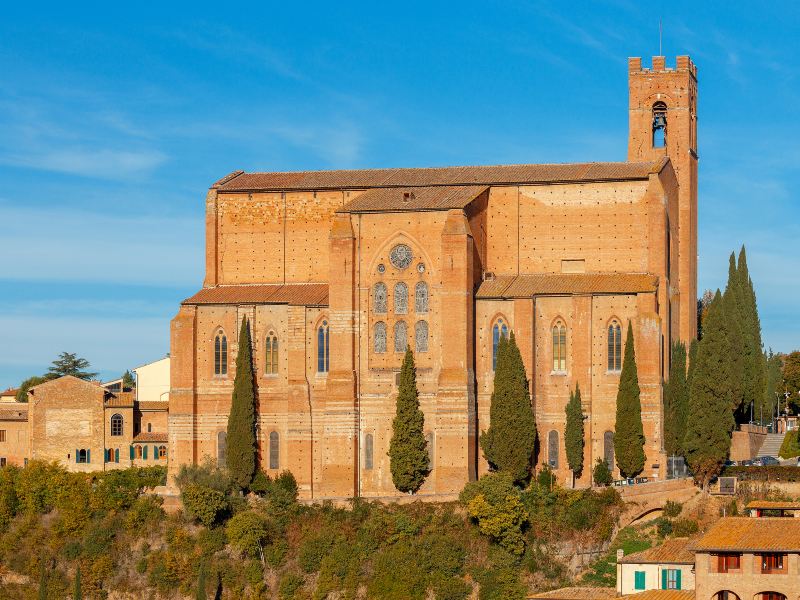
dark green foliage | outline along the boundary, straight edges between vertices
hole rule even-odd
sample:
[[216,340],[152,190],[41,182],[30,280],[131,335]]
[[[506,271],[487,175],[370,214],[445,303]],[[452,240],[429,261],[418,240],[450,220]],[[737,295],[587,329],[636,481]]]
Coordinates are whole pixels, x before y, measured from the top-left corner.
[[664,448],[668,455],[683,455],[682,445],[686,424],[686,420],[688,409],[689,389],[687,379],[686,363],[687,359],[685,343],[676,341],[672,346],[670,371],[668,380],[664,386]]
[[542,488],[551,489],[556,485],[556,477],[549,465],[544,464],[537,475],[536,480],[538,486]]
[[680,503],[669,500],[665,504],[663,510],[663,515],[668,518],[674,518],[680,515],[682,511],[683,505]]
[[743,245],[738,256],[737,274],[741,300],[740,304],[744,345],[742,349],[743,359],[743,401],[746,406],[753,405],[754,416],[760,414],[762,410],[767,414],[766,405],[771,405],[771,400],[767,396],[767,365],[763,349],[760,320],[758,313],[756,295],[747,264],[746,253]]
[[21,382],[16,394],[16,402],[28,402],[28,392],[30,388],[43,383],[48,380],[46,377],[38,376],[33,376]]
[[94,379],[99,373],[85,371],[84,369],[90,367],[90,363],[86,359],[78,357],[76,353],[62,352],[57,359],[53,361],[51,366],[48,370],[44,377],[47,379],[53,379],[68,375],[70,375],[81,379],[88,380]]
[[207,572],[205,563],[201,563],[199,571],[195,600],[207,600],[206,586]]
[[736,477],[743,481],[771,481],[800,482],[800,468],[793,466],[785,466],[776,465],[772,466],[761,467],[745,466],[736,466],[726,467],[722,470],[721,475]]
[[81,572],[80,567],[77,567],[76,573],[74,581],[73,596],[73,600],[82,600],[83,596],[82,597],[81,582]]
[[641,415],[640,389],[638,382],[638,372],[635,356],[633,328],[629,321],[622,367],[616,403],[616,418],[614,438],[615,446],[615,459],[623,477],[634,477],[642,471],[646,458],[644,451],[645,440]]
[[240,330],[234,387],[227,429],[227,468],[234,483],[243,489],[248,488],[254,476],[256,467],[255,410],[255,382],[253,373],[251,336],[246,316],[242,321]]
[[130,370],[126,370],[122,377],[122,383],[123,389],[129,390],[135,387],[136,383],[135,377],[133,375]]
[[303,577],[295,573],[289,572],[282,576],[279,583],[279,596],[281,600],[292,600],[296,598],[298,592],[302,587],[304,583]]
[[517,570],[507,566],[493,569],[481,569],[476,571],[476,578],[480,585],[479,600],[524,600],[526,597],[526,588],[519,578]]
[[509,341],[502,336],[498,344],[496,365],[490,409],[490,427],[480,435],[480,444],[485,457],[493,469],[509,473],[515,482],[522,482],[528,479],[536,440],[536,427],[529,394],[528,382],[523,362],[512,331]]
[[687,386],[691,391],[692,380],[696,364],[697,353],[699,346],[699,340],[692,340],[689,347],[687,363]]
[[236,514],[227,522],[226,533],[231,545],[243,555],[247,557],[263,560],[264,547],[270,539],[272,527],[267,517],[259,512],[252,510],[247,510]]
[[212,526],[229,507],[229,503],[227,498],[222,492],[195,484],[190,484],[182,489],[181,497],[187,513],[207,527]]
[[44,559],[43,561],[42,559],[40,567],[39,588],[38,596],[40,600],[47,600],[48,596],[48,574]]
[[468,483],[462,491],[459,498],[460,502],[466,507],[468,515],[477,522],[480,531],[495,541],[507,552],[519,556],[524,552],[525,546],[522,530],[528,520],[528,514],[522,502],[520,490],[515,487],[511,474],[502,472],[486,474],[478,480]]
[[621,548],[626,556],[650,548],[652,544],[649,538],[641,534],[641,532],[631,527],[627,527],[621,530],[609,548],[608,552],[591,566],[581,580],[579,585],[605,587],[616,587],[617,565],[617,550]]
[[596,485],[603,486],[609,486],[613,481],[613,477],[609,466],[606,460],[598,457],[594,467],[593,476],[593,480]]
[[723,296],[723,302],[726,327],[730,349],[728,357],[731,377],[730,384],[732,403],[732,409],[739,422],[745,422],[749,417],[750,402],[744,403],[745,373],[745,363],[750,347],[745,318],[745,310],[742,297],[743,291],[740,286],[736,266],[735,254],[731,252],[729,264],[729,277]]
[[419,489],[428,474],[429,456],[424,433],[424,415],[419,406],[415,367],[413,354],[409,347],[405,354],[401,369],[400,382],[396,404],[396,415],[392,424],[392,436],[389,449],[390,465],[393,483],[399,491],[414,493]]
[[779,354],[774,354],[771,347],[766,358],[767,377],[766,396],[764,404],[754,411],[754,418],[763,424],[772,420],[775,411],[777,395],[783,392],[782,378],[783,360],[783,355]]
[[657,532],[659,537],[667,537],[673,533],[673,523],[669,518],[661,517],[656,520]]
[[566,413],[565,440],[566,453],[569,466],[575,477],[579,477],[582,473],[584,464],[584,422],[585,416],[582,411],[582,406],[579,386],[576,384],[575,391],[570,393],[570,400],[565,409]]
[[787,431],[786,433],[779,452],[781,458],[785,459],[800,456],[800,436],[797,430]]
[[697,351],[696,365],[692,376],[686,434],[684,438],[684,449],[688,464],[697,481],[705,487],[718,474],[730,448],[731,432],[734,425],[732,410],[733,389],[731,383],[731,363],[729,359],[730,348],[722,295],[718,291],[709,308],[703,338]]
[[699,531],[699,524],[696,520],[684,518],[682,519],[676,519],[673,523],[673,535],[676,537],[689,537],[695,534]]
[[249,488],[251,492],[263,497],[267,494],[272,483],[270,476],[263,471],[259,469],[254,476]]
[[210,462],[206,462],[201,465],[181,465],[177,474],[174,480],[178,488],[182,489],[188,485],[192,484],[213,489],[227,495],[233,490],[234,484],[227,472]]

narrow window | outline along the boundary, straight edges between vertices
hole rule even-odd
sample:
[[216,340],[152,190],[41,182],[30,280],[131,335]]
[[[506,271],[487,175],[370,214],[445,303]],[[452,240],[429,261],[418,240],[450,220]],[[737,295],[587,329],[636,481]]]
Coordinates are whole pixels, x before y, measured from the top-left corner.
[[667,124],[667,108],[665,103],[661,102],[657,102],[653,105],[652,112],[653,116],[652,131],[652,142],[653,148],[662,148],[666,146]]
[[434,466],[435,447],[434,440],[434,436],[433,432],[429,432],[425,435],[426,443],[426,447],[428,455],[428,461],[427,468],[429,472],[433,470]]
[[429,329],[427,321],[418,321],[415,325],[415,348],[416,352],[428,352],[428,337]]
[[143,457],[143,451],[142,446],[136,445],[134,451],[134,457],[137,459],[142,459]]
[[548,435],[548,463],[551,469],[558,469],[559,440],[558,432],[555,430],[551,430]]
[[406,284],[402,282],[398,282],[394,288],[394,312],[397,314],[407,314],[408,310],[408,288]]
[[377,282],[374,287],[374,312],[382,314],[387,312],[387,296],[388,294],[386,285],[382,282]]
[[552,344],[553,366],[553,371],[558,372],[566,372],[566,327],[563,322],[557,320],[552,329]]
[[407,324],[403,321],[398,321],[394,327],[394,348],[395,352],[405,352],[408,346],[407,339]]
[[322,373],[327,373],[329,369],[329,328],[327,320],[323,320],[318,329],[317,336],[317,351],[318,357],[317,372]]
[[148,433],[152,432],[152,425],[153,424],[149,423],[147,425],[147,431]]
[[158,458],[161,459],[165,459],[167,456],[167,447],[163,445],[158,447]]
[[217,434],[217,462],[218,466],[223,467],[226,465],[227,447],[227,433],[224,431],[219,431]]
[[0,467],[4,467],[7,466],[7,458],[5,457],[0,457]]
[[508,338],[508,329],[506,324],[502,318],[497,321],[493,327],[493,339],[492,362],[492,367],[493,371],[496,370],[497,352],[500,337]]
[[111,436],[123,436],[123,419],[122,415],[118,414],[114,414],[111,418],[110,426],[111,432]]
[[618,321],[614,320],[608,325],[608,371],[613,372],[617,372],[621,371],[622,354],[621,351],[621,327]]
[[0,442],[6,442],[6,430],[0,430]]
[[227,375],[227,338],[223,332],[219,332],[215,337],[214,348],[214,371],[215,375]]
[[279,447],[279,434],[273,430],[269,435],[269,469],[278,469],[280,464]]
[[424,282],[420,281],[415,286],[415,312],[420,314],[428,312],[428,285]]
[[382,322],[377,322],[374,327],[374,351],[377,353],[385,353],[387,349],[387,334],[386,323]]
[[365,437],[364,448],[364,456],[365,470],[373,470],[373,446],[374,442],[372,433],[368,433]]
[[662,589],[669,590],[681,590],[681,569],[664,569],[662,572]]
[[266,338],[266,351],[265,370],[266,374],[278,374],[278,339],[274,332],[271,331]]

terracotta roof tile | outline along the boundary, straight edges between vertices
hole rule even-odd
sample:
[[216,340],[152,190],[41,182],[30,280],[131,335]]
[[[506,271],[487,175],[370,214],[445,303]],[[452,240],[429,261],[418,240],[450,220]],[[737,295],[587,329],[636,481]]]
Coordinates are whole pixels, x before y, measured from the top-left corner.
[[755,500],[746,505],[747,510],[753,509],[770,510],[800,510],[800,502],[794,501],[779,501]]
[[166,433],[150,432],[141,432],[133,438],[133,442],[137,443],[158,442],[164,442],[168,441],[168,436]]
[[642,551],[625,556],[618,562],[628,564],[694,564],[695,560],[693,551],[689,549],[690,542],[689,538],[684,537],[665,540],[663,544]]
[[658,279],[655,275],[634,273],[576,274],[548,273],[550,274],[527,274],[516,276],[499,276],[482,282],[476,295],[477,299],[528,297],[536,295],[586,294],[613,294],[647,292],[657,291]]
[[568,587],[546,592],[536,593],[527,597],[531,600],[603,600],[616,598],[616,590],[612,588],[588,587]]
[[376,188],[368,190],[351,201],[337,212],[348,213],[424,211],[456,209],[463,208],[488,189],[486,186],[465,186],[447,186],[392,188]]
[[328,306],[328,285],[316,283],[302,283],[298,284],[225,285],[202,289],[191,297],[184,300],[181,304],[285,304],[299,306]]
[[0,421],[28,421],[28,407],[23,403],[19,403],[25,407],[20,406],[12,408],[6,408],[4,407],[0,409]]
[[543,164],[382,169],[251,173],[235,172],[216,182],[213,187],[221,191],[356,189],[383,187],[409,187],[451,185],[547,184],[586,181],[646,180],[650,174],[660,172],[666,163],[667,158],[652,162],[642,162]]
[[137,402],[137,406],[140,411],[148,410],[165,411],[169,409],[169,401],[146,401],[144,402]]
[[130,407],[134,406],[135,392],[116,392],[105,400],[105,407]]
[[660,590],[655,589],[633,594],[626,595],[621,598],[631,600],[695,600],[695,594],[694,590]]
[[5,390],[1,392],[0,391],[0,396],[15,396],[18,391],[18,389],[14,388],[9,388]]
[[800,519],[775,517],[754,518],[748,517],[727,517],[721,519],[711,526],[707,532],[692,546],[696,552],[727,551],[754,552],[768,551],[800,552]]

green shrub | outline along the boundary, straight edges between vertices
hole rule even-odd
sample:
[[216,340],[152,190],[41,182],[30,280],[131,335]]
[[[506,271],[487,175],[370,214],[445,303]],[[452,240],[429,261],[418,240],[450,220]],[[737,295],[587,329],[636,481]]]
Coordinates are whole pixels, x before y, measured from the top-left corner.
[[331,531],[324,531],[321,533],[304,539],[299,548],[298,559],[298,563],[302,570],[307,573],[313,573],[319,571],[321,563],[324,557],[329,554],[336,541],[336,535]]
[[779,453],[780,457],[784,459],[792,458],[800,456],[800,431],[787,431],[784,437]]
[[485,475],[478,480],[468,483],[460,495],[460,501],[467,508],[468,516],[477,522],[480,531],[511,553],[519,556],[524,552],[525,542],[521,531],[528,521],[528,514],[521,500],[521,493],[513,484],[513,477],[506,473],[497,472]]
[[674,518],[680,515],[683,505],[680,503],[669,500],[667,500],[664,506],[663,512],[663,516],[670,518]]
[[479,592],[479,600],[524,600],[526,597],[526,589],[519,578],[518,572],[512,568],[508,567],[503,568],[489,569],[484,569],[476,573],[480,587]]
[[228,509],[229,505],[228,501],[223,492],[196,484],[187,484],[182,491],[182,500],[185,508],[189,515],[196,519],[204,525],[209,527],[215,523],[223,512]]
[[699,531],[699,525],[696,520],[688,519],[676,519],[673,523],[673,535],[677,537],[690,537]]
[[250,491],[262,497],[266,495],[270,488],[272,481],[268,474],[261,470],[257,470],[249,487]]
[[800,482],[800,468],[793,466],[776,466],[755,467],[751,466],[733,466],[724,468],[719,476],[729,476],[736,477],[741,481],[775,481]]
[[276,504],[282,507],[287,507],[296,502],[298,494],[298,486],[295,477],[291,472],[287,470],[278,475],[269,487],[269,496],[271,503]]
[[422,600],[425,596],[427,585],[428,574],[422,569],[417,566],[418,552],[412,540],[405,540],[394,545],[387,547],[374,558],[372,575],[367,587],[367,598],[380,598],[384,600]]
[[229,520],[226,526],[226,534],[232,546],[245,556],[256,558],[262,558],[264,545],[268,542],[270,535],[270,524],[267,518],[260,513],[251,510],[238,513]]
[[548,465],[544,465],[540,470],[538,474],[536,479],[537,483],[540,487],[548,489],[552,489],[556,486],[557,480],[555,475]]
[[200,548],[201,552],[205,557],[209,557],[220,551],[224,550],[228,541],[224,528],[217,528],[213,529],[203,529],[198,534],[197,541]]
[[673,522],[669,519],[665,517],[659,517],[656,521],[657,530],[659,537],[667,537],[673,533]]
[[437,575],[433,577],[432,587],[436,600],[464,600],[471,594],[472,587],[459,577]]
[[19,470],[15,467],[10,466],[5,468],[0,469],[0,531],[5,531],[11,521],[18,512],[20,505],[20,501],[17,495],[16,484]]
[[201,465],[181,465],[178,473],[175,477],[175,483],[178,488],[182,490],[189,485],[194,485],[211,489],[226,494],[230,493],[233,489],[233,483],[230,477],[226,471],[217,467],[213,461],[208,460]]
[[598,458],[594,467],[593,476],[594,483],[599,486],[606,486],[613,483],[613,477],[608,463],[603,458]]
[[291,600],[295,599],[298,592],[304,584],[304,578],[298,574],[291,572],[287,572],[281,578],[279,584],[279,596],[281,600]]
[[165,514],[162,508],[163,499],[156,496],[144,496],[137,499],[133,504],[125,516],[124,520],[126,529],[130,531],[141,531],[150,530],[156,526],[163,518]]

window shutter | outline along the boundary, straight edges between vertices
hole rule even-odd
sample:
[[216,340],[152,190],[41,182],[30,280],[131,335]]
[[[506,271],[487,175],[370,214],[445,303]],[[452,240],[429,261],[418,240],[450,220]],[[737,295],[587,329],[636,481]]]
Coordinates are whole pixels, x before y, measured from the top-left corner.
[[682,569],[677,569],[676,572],[676,587],[677,591],[682,589],[681,581]]
[[158,446],[153,445],[153,458],[154,460],[158,460],[159,459]]
[[115,452],[115,462],[118,463],[119,463],[119,449],[115,449],[114,454]]
[[635,571],[635,590],[645,590],[645,572],[641,571]]
[[133,460],[134,458],[134,447],[132,446],[129,447],[130,451],[130,459]]
[[86,462],[87,464],[91,462],[90,459],[90,449],[87,449],[86,452]]
[[668,588],[668,569],[663,569],[662,572],[662,590],[667,590]]
[[147,456],[148,452],[147,453],[148,446],[144,445],[142,449],[142,458],[145,460],[147,460]]
[[78,463],[79,461],[79,453],[78,449],[75,449],[75,462]]

